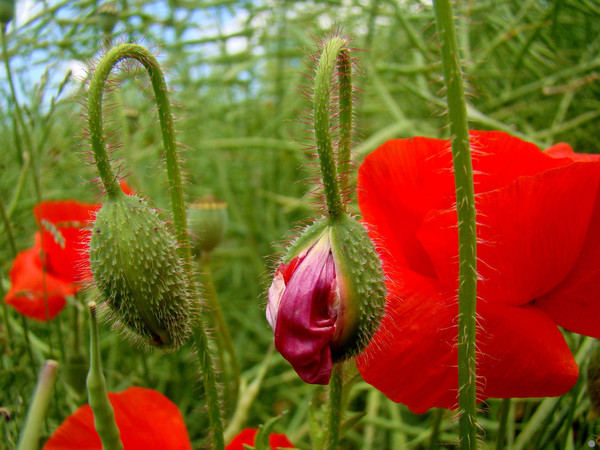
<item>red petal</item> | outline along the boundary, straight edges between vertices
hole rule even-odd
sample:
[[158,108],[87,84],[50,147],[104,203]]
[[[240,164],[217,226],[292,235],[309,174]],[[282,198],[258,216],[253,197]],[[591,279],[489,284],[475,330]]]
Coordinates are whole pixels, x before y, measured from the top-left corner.
[[[244,450],[244,444],[251,446],[255,446],[255,438],[258,431],[257,429],[252,429],[248,428],[243,430],[234,438],[230,444],[226,446],[226,450]],[[296,448],[288,439],[284,434],[269,434],[269,443],[272,450],[275,450],[281,448]]]
[[[481,278],[478,294],[489,302],[496,301],[518,305],[530,302],[553,289],[570,271],[580,256],[594,209],[600,176],[600,163],[574,163],[533,176],[520,177],[504,187],[477,195],[478,227],[478,271]],[[458,273],[457,254],[456,213],[452,211],[442,213],[425,222],[418,235],[434,263],[439,278],[448,285],[455,285]]]
[[[600,314],[600,190],[595,192],[595,208],[588,229],[587,235],[576,263],[570,272],[555,289],[535,301],[535,305],[544,311],[559,325],[571,331],[600,339],[600,327],[597,322]],[[582,191],[581,195],[592,195],[587,191]]]
[[40,258],[41,249],[39,239],[36,239],[36,244],[32,248],[19,253],[15,259],[9,274],[11,282],[11,288],[4,298],[5,303],[11,305],[22,315],[42,321],[51,320],[63,309],[66,303],[65,297],[74,294],[76,289],[70,282],[53,276],[48,273],[44,274]]
[[[423,413],[433,407],[456,408],[458,383],[456,342],[457,338],[456,318],[457,310],[454,291],[446,291],[436,282],[405,272],[402,287],[391,284],[387,304],[387,313],[376,335],[364,354],[357,358],[358,367],[364,379],[394,401],[404,403],[415,413]],[[560,332],[549,317],[536,308],[487,303],[480,301],[477,306],[480,328],[478,334],[478,377],[480,385],[478,401],[491,397],[529,397],[561,395],[569,390],[577,380],[577,367]]]
[[600,154],[595,154],[575,153],[571,147],[571,146],[565,143],[559,143],[550,147],[543,152],[555,158],[569,158],[574,161],[596,161],[600,160]]
[[450,208],[454,201],[454,182],[451,170],[451,158],[448,141],[422,138],[390,140],[368,156],[360,167],[358,178],[358,198],[362,214],[371,234],[381,248],[391,255],[398,264],[406,265],[414,271],[427,276],[434,276],[435,272],[427,254],[416,237],[417,232],[429,211]]
[[135,190],[130,187],[126,181],[122,181],[120,184],[120,187],[123,192],[127,195],[133,195],[135,194]]
[[[83,203],[71,200],[55,201],[43,202],[34,208],[34,213],[43,230],[43,247],[46,254],[48,270],[53,274],[74,281],[80,281],[91,277],[91,271],[89,266],[88,247],[90,232],[88,228],[96,211],[100,208],[100,204],[93,204]],[[63,242],[57,242],[57,237],[44,226],[44,221],[50,222],[62,237]]]
[[500,398],[525,397],[542,397],[562,395],[571,389],[578,377],[578,368],[561,333],[555,324],[545,313],[534,307],[519,307],[483,302],[479,301],[477,307],[480,318],[478,334],[478,378],[483,388],[479,396],[481,400],[489,397]]
[[535,145],[512,136],[504,132],[494,131],[470,131],[471,139],[475,192],[480,193],[487,192],[507,185],[520,177],[536,175],[548,170],[569,165],[572,161],[568,159],[556,159],[545,154]]
[[442,288],[437,282],[406,271],[397,280],[397,284],[391,283],[388,287],[389,292],[386,304],[386,312],[379,329],[365,352],[357,358],[357,365],[364,379],[385,394],[391,400],[405,404],[415,413],[422,413],[432,407],[455,407],[458,381],[456,367],[457,363],[456,344],[457,330],[455,320],[458,311],[454,293],[443,293]]
[[[165,396],[154,390],[137,387],[131,387],[120,393],[108,393],[109,399],[114,409],[116,422],[119,429],[124,448],[128,450],[160,450],[164,449],[185,450],[191,449],[191,445],[186,427],[178,408]],[[55,431],[44,447],[44,450],[93,449],[101,450],[101,443],[93,424],[93,415],[89,404],[81,407],[64,421]]]

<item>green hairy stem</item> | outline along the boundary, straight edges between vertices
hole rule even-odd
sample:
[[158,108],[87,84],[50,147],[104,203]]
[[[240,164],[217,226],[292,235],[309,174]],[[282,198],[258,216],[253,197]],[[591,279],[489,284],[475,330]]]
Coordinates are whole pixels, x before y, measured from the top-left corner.
[[462,449],[475,449],[477,444],[476,401],[476,307],[477,285],[476,216],[471,155],[465,98],[452,6],[450,0],[434,0],[434,5],[437,29],[442,47],[442,59],[446,88],[454,170],[458,226],[459,258],[459,276],[458,299],[459,306],[458,325],[458,346],[459,420],[460,444]]

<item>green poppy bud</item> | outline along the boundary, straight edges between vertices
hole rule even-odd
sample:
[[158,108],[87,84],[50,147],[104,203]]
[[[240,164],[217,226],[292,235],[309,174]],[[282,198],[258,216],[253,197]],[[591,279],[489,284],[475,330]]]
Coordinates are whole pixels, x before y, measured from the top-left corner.
[[197,202],[190,205],[188,212],[188,226],[190,230],[191,243],[193,251],[198,254],[202,252],[210,252],[222,242],[225,234],[228,219],[227,208],[227,204],[210,195],[202,196]]
[[330,380],[333,364],[357,355],[365,349],[378,327],[384,312],[386,292],[383,272],[376,251],[363,226],[353,218],[344,215],[334,221],[323,219],[308,227],[292,245],[277,270],[268,294],[267,319],[273,329],[276,348],[291,364],[304,381],[315,384],[327,384]]
[[100,304],[104,306],[106,319],[134,340],[167,350],[179,347],[189,335],[189,303],[187,278],[184,271],[183,262],[179,255],[176,241],[156,212],[145,201],[134,195],[123,194],[108,200],[98,212],[93,226],[90,244],[90,262],[95,284],[99,292]]
[[4,27],[14,18],[15,14],[15,0],[0,0],[0,22]]
[[111,34],[114,28],[117,23],[119,17],[119,13],[116,4],[112,2],[106,2],[101,5],[98,9],[98,23],[100,27],[104,34],[109,35]]

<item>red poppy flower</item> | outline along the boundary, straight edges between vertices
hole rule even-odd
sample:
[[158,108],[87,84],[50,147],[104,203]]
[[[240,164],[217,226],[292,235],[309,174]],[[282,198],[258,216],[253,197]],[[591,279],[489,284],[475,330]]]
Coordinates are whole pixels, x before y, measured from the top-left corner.
[[[471,132],[478,227],[478,364],[479,400],[490,398],[558,396],[569,390],[577,380],[578,368],[557,325],[577,333],[600,338],[600,232],[600,155],[577,155],[565,144],[560,144],[543,153],[534,145],[500,132]],[[386,315],[379,330],[365,353],[358,358],[358,367],[365,380],[379,389],[392,400],[406,404],[413,412],[421,413],[432,407],[454,408],[457,404],[457,313],[458,245],[454,179],[449,141],[424,138],[389,141],[366,158],[359,171],[358,188],[359,204],[371,236],[377,244],[388,277]]]
[[[109,401],[113,407],[116,421],[124,448],[128,450],[186,450],[192,448],[185,423],[181,414],[176,405],[163,395],[155,390],[137,387],[130,387],[121,393],[108,393]],[[47,450],[67,450],[84,449],[89,450],[102,449],[101,441],[94,427],[93,414],[90,405],[84,405],[64,421],[55,431],[43,448]]]
[[81,203],[73,200],[43,202],[35,206],[34,211],[35,216],[43,231],[42,244],[46,257],[46,266],[48,271],[65,279],[75,282],[91,278],[91,270],[89,266],[89,258],[85,257],[87,253],[90,233],[89,224],[93,218],[96,211],[100,208],[100,204]]
[[[249,428],[243,430],[234,438],[230,444],[226,446],[226,450],[244,450],[244,444],[251,446],[255,446],[255,440],[258,430]],[[273,434],[275,433],[269,435],[269,443],[272,450],[276,450],[282,448],[295,448],[295,447],[284,434]]]
[[34,247],[19,253],[15,259],[9,274],[11,282],[11,288],[5,297],[5,302],[13,307],[22,315],[42,321],[51,320],[60,312],[65,305],[65,297],[75,293],[76,288],[70,281],[54,276],[48,272],[44,273],[40,256],[42,252],[40,234],[36,233]]

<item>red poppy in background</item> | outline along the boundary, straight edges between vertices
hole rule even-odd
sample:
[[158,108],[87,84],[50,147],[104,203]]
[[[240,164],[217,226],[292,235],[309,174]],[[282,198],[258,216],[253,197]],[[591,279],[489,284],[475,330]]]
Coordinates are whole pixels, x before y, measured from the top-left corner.
[[34,214],[43,231],[43,248],[46,259],[46,266],[48,271],[65,279],[76,282],[91,278],[92,274],[89,264],[89,258],[85,258],[90,236],[89,224],[100,207],[100,204],[81,203],[74,200],[63,200],[42,202],[34,207]]
[[[187,450],[192,448],[185,423],[181,414],[176,405],[158,391],[137,387],[131,387],[119,393],[108,393],[109,400],[114,410],[115,418],[123,445],[125,450]],[[94,427],[93,414],[90,405],[84,405],[67,418],[55,431],[42,449],[47,450],[76,450],[84,449],[89,450],[102,449],[101,441]]]
[[[501,132],[471,132],[478,229],[478,363],[479,401],[490,398],[557,396],[567,392],[577,380],[578,368],[557,325],[574,332],[600,338],[600,156],[575,154],[567,144],[559,144],[542,153],[536,146]],[[432,407],[453,408],[457,406],[457,313],[458,246],[454,179],[449,141],[425,138],[390,140],[366,158],[360,168],[358,182],[359,204],[371,236],[377,245],[387,276],[386,316],[366,352],[358,358],[358,367],[365,380],[396,402],[405,403],[413,412],[422,413]]]
[[42,321],[51,320],[62,310],[66,303],[65,297],[76,293],[76,286],[69,281],[54,276],[47,272],[44,274],[41,258],[41,240],[40,233],[35,234],[35,243],[33,247],[18,254],[9,273],[11,288],[5,298],[5,302],[11,305],[22,315]]
[[[96,203],[84,203],[72,200],[42,202],[34,207],[34,214],[42,232],[35,234],[35,243],[33,247],[18,254],[10,271],[11,288],[4,299],[5,303],[10,304],[20,313],[28,317],[42,321],[51,320],[62,310],[66,303],[65,297],[74,294],[83,288],[83,282],[90,279],[92,275],[89,264],[88,247],[90,233],[89,225],[102,204]],[[123,181],[120,188],[128,195],[134,191]]]
[[[251,446],[255,446],[255,438],[259,430],[247,428],[243,430],[234,438],[230,444],[226,446],[226,450],[244,450],[244,444]],[[269,435],[269,443],[272,450],[276,450],[282,448],[295,448],[295,447],[284,434],[276,434],[274,433]]]

